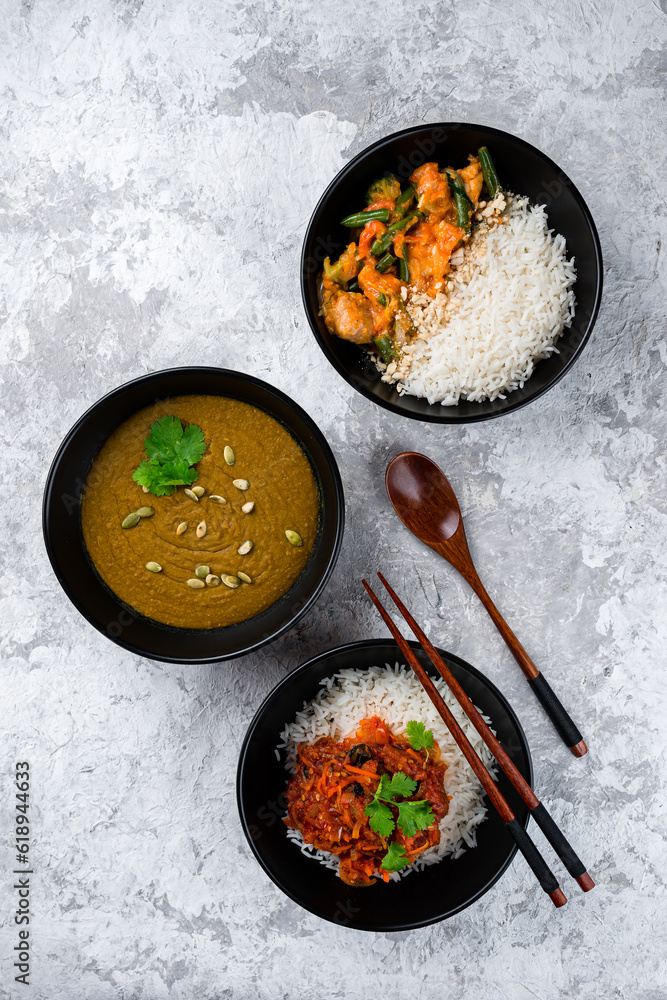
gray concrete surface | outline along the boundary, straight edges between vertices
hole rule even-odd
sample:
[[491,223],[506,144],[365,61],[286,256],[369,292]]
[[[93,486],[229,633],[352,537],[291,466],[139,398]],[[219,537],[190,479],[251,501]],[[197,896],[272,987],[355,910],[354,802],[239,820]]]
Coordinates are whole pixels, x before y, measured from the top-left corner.
[[[198,0],[0,0],[0,314],[2,321],[2,499],[0,800],[0,996],[79,1000],[122,998],[456,998],[460,1000],[662,1000],[667,994],[665,964],[665,545],[667,537],[665,474],[665,197],[664,2],[454,2],[440,4],[261,2]],[[519,711],[534,753],[537,787],[563,821],[600,885],[586,897],[573,888],[568,906],[556,913],[519,860],[475,907],[440,925],[409,933],[367,935],[319,921],[282,896],[254,862],[240,830],[233,793],[236,758],[249,719],[275,683],[304,659],[342,641],[386,634],[360,591],[359,578],[380,566],[413,599],[415,611],[439,643],[488,671]],[[326,364],[307,328],[296,280],[300,245],[312,207],[329,180],[354,153],[386,133],[418,122],[479,121],[515,132],[552,156],[581,188],[599,228],[606,262],[606,292],[595,335],[571,374],[545,397],[513,416],[475,426],[439,428],[398,419],[363,400]],[[40,528],[41,490],[56,446],[75,419],[104,392],[143,372],[194,362],[243,369],[286,390],[313,415],[332,443],[347,487],[348,523],[340,562],[321,601],[291,634],[259,653],[217,668],[161,665],[127,654],[92,629],[67,602],[47,564]],[[460,497],[479,570],[527,648],[568,697],[591,747],[579,763],[563,751],[478,602],[452,571],[405,533],[389,513],[382,477],[388,457],[405,448],[426,451],[445,468]],[[24,759],[33,767],[33,890],[31,987],[13,982],[13,768]]]

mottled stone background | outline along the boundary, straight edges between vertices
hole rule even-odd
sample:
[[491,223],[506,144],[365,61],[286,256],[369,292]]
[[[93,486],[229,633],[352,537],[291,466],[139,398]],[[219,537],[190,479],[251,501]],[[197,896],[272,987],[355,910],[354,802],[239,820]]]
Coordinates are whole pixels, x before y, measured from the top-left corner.
[[[665,365],[665,103],[661,72],[667,28],[664,2],[474,1],[444,3],[166,0],[0,0],[0,315],[2,319],[2,619],[0,996],[80,1000],[123,998],[391,998],[657,1000],[665,997],[665,694]],[[359,577],[379,567],[413,597],[416,612],[441,644],[487,670],[516,706],[533,748],[537,787],[567,828],[600,884],[586,897],[572,885],[569,905],[553,911],[520,858],[482,902],[443,924],[411,933],[369,935],[321,922],[286,899],[258,868],[242,836],[233,795],[236,758],[248,721],[274,684],[303,660],[342,641],[385,634],[360,589]],[[580,187],[599,228],[606,264],[606,293],[594,336],[573,371],[548,396],[509,417],[469,427],[436,427],[396,418],[361,398],[326,364],[305,323],[297,277],[300,246],[309,215],[326,184],[351,156],[381,135],[418,122],[476,121],[508,129],[552,156]],[[108,642],[72,609],[47,564],[40,528],[41,492],[51,458],[66,430],[102,393],[143,372],[190,363],[228,366],[252,373],[289,392],[317,421],[333,445],[347,489],[347,529],[341,559],[323,598],[292,633],[258,654],[216,668],[163,665],[132,656]],[[460,496],[475,559],[489,589],[536,659],[572,705],[592,750],[578,763],[560,745],[479,603],[446,565],[407,535],[389,511],[382,480],[387,458],[406,447],[427,452],[443,466]],[[13,983],[12,777],[15,760],[29,759],[34,773],[32,986]]]

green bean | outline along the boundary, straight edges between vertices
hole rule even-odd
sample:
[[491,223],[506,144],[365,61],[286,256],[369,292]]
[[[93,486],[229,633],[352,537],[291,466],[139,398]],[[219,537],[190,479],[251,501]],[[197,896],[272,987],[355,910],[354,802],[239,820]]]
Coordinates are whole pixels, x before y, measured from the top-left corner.
[[407,257],[407,249],[405,245],[403,247],[403,257],[399,259],[399,276],[402,281],[409,283],[410,279],[409,267]]
[[450,188],[450,189],[462,195],[472,207],[472,202],[467,194],[463,180],[458,172],[447,167],[446,174]]
[[378,220],[384,223],[388,221],[390,213],[388,209],[373,209],[375,210],[363,211],[354,213],[342,219],[340,224],[349,228],[356,228],[360,226],[364,226],[368,221],[374,220]]
[[395,211],[400,213],[402,215],[411,199],[415,193],[415,185],[411,183],[396,201]]
[[383,362],[388,364],[395,356],[395,347],[392,339],[387,333],[375,338],[374,343],[378,351]]
[[446,174],[452,195],[457,217],[457,226],[464,229],[466,233],[470,233],[471,225],[470,217],[473,206],[467,194],[462,180],[459,174],[455,171],[447,169]]
[[420,216],[420,212],[412,211],[408,215],[389,226],[383,235],[371,245],[371,253],[375,256],[381,256],[386,252],[394,237],[397,232],[408,225],[410,221]]
[[492,200],[500,187],[499,179],[492,159],[488,149],[485,145],[478,150],[478,154],[483,175],[489,196]]
[[410,184],[397,200],[396,203],[396,208],[400,207],[405,203],[412,197],[415,192],[415,184]]
[[453,199],[456,212],[456,223],[458,227],[469,233],[471,229],[471,212],[469,203],[458,191],[453,191]]
[[381,273],[384,273],[391,265],[395,263],[396,259],[397,258],[388,252],[377,262],[376,266],[376,270]]

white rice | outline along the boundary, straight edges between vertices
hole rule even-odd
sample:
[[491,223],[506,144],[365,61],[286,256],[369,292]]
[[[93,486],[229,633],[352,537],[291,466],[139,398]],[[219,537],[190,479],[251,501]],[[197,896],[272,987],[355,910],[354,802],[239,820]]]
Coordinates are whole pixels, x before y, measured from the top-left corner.
[[573,259],[567,261],[565,239],[549,230],[544,206],[530,205],[525,198],[508,195],[508,208],[503,223],[488,229],[482,224],[464,250],[464,264],[450,273],[447,287],[433,299],[425,295],[414,295],[407,306],[418,329],[418,336],[406,349],[393,380],[400,381],[399,390],[445,405],[454,405],[461,399],[478,401],[494,399],[523,386],[533,373],[536,361],[558,352],[555,344],[574,316],[575,299],[572,286],[577,278]]
[[[420,855],[409,869],[389,875],[395,880],[415,869],[420,870],[449,856],[458,858],[469,848],[476,847],[476,829],[486,817],[487,809],[483,803],[484,791],[411,668],[397,663],[363,670],[346,669],[322,681],[322,689],[283,730],[279,747],[286,750],[286,770],[295,773],[298,744],[310,743],[325,735],[340,741],[354,734],[362,719],[377,715],[384,719],[396,735],[404,734],[408,721],[421,721],[431,730],[441,749],[442,761],[447,764],[444,781],[447,794],[451,796],[448,813],[440,823],[440,843]],[[456,701],[443,680],[437,679],[436,686],[486,766],[494,775],[492,755]],[[305,844],[300,831],[287,828],[287,835],[303,853],[338,873],[338,857]]]

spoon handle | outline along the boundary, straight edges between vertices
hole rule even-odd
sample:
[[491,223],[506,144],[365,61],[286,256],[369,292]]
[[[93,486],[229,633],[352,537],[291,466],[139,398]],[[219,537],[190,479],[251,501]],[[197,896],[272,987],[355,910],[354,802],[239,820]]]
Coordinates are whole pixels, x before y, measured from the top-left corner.
[[587,747],[579,730],[544,676],[537,668],[498,610],[485,589],[478,575],[474,572],[465,577],[483,604],[515,659],[526,676],[533,691],[540,702],[562,740],[576,757],[582,757],[587,751]]

